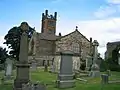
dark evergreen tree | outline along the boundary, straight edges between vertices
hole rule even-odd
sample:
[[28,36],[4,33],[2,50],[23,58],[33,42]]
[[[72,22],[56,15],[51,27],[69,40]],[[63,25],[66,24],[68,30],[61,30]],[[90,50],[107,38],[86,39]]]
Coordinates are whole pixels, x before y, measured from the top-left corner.
[[5,49],[7,48],[4,48],[0,47],[0,64],[4,64],[6,60],[6,59],[8,56],[7,52],[9,52]]
[[[11,55],[11,56],[17,60],[19,60],[19,56],[20,44],[20,40],[22,33],[22,28],[21,30],[20,26],[16,27],[18,26],[11,28],[5,36],[4,38],[5,40],[4,45],[5,43],[8,47],[9,48],[12,50],[8,53]],[[28,25],[29,29],[27,32],[29,40],[28,38],[29,41],[30,39],[31,38],[34,31],[35,31],[33,27],[32,29],[26,22],[22,22],[21,25],[24,24]]]

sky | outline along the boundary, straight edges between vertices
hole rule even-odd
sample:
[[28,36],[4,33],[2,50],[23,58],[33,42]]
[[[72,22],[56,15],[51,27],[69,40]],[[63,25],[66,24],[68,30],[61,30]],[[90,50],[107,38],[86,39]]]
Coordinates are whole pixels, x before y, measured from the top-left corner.
[[92,40],[97,40],[99,43],[98,51],[104,59],[104,54],[106,50],[106,46],[107,42],[109,42],[120,41],[120,0],[0,0],[0,46],[5,47],[7,46],[3,45],[4,39],[4,37],[11,28],[15,26],[19,26],[23,21],[28,22],[28,23],[31,27],[35,27],[35,28],[37,32],[41,32],[41,16],[43,12],[45,12],[46,8],[49,12],[49,14],[54,14],[54,12],[57,12],[58,16],[57,17],[57,34],[60,32],[64,35],[74,31],[76,26],[78,26],[78,30],[85,36],[86,36],[89,40],[91,36],[94,39]]

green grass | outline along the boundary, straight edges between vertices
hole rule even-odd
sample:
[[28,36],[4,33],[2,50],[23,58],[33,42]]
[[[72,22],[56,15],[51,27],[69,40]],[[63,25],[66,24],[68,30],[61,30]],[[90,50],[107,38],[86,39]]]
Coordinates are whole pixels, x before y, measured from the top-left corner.
[[[64,90],[120,90],[120,84],[109,84],[102,86],[100,82],[100,78],[84,78],[88,80],[88,82],[76,81],[76,87],[67,89],[61,89]],[[35,82],[36,81],[40,81],[45,83],[46,84],[50,84],[47,86],[47,90],[62,90],[60,89],[55,88],[55,84],[54,82],[57,78],[57,74],[52,74],[48,72],[44,72],[43,70],[38,70],[36,71],[32,71],[30,74],[31,78],[30,76],[31,81]],[[13,87],[12,83],[8,82],[5,82],[8,84],[6,85],[1,84],[0,86],[0,90],[13,90],[12,87]],[[111,76],[110,80],[120,79],[120,72],[112,72],[112,76]],[[2,77],[4,75],[3,72],[0,72],[0,77]],[[15,77],[15,72],[14,75]]]

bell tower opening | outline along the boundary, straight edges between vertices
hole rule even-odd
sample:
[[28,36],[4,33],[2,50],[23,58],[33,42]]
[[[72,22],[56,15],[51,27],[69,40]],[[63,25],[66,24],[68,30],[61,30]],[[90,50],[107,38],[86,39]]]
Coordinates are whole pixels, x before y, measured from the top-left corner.
[[42,22],[41,33],[52,34],[54,34],[55,36],[56,32],[56,26],[57,16],[57,12],[54,13],[54,15],[48,15],[48,10],[45,10],[45,13],[42,13]]

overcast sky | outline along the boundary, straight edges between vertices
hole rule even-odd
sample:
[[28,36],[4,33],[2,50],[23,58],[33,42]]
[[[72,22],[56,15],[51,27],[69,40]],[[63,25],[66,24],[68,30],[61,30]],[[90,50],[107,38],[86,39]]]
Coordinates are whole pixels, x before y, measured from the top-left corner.
[[91,36],[93,39],[94,40],[98,40],[98,41],[100,45],[98,49],[101,54],[102,57],[104,57],[104,54],[106,50],[106,46],[107,42],[120,41],[120,0],[0,0],[0,46],[4,47],[6,46],[2,44],[4,41],[4,36],[7,34],[8,30],[14,26],[19,26],[22,21],[26,21],[31,27],[35,27],[38,33],[39,31],[40,33],[41,23],[41,14],[47,9],[48,9],[50,14],[52,14],[55,12],[59,13],[58,14],[57,25],[57,35],[60,31],[62,34],[63,35],[65,35],[75,30],[75,27],[78,26],[79,31],[89,39]]

